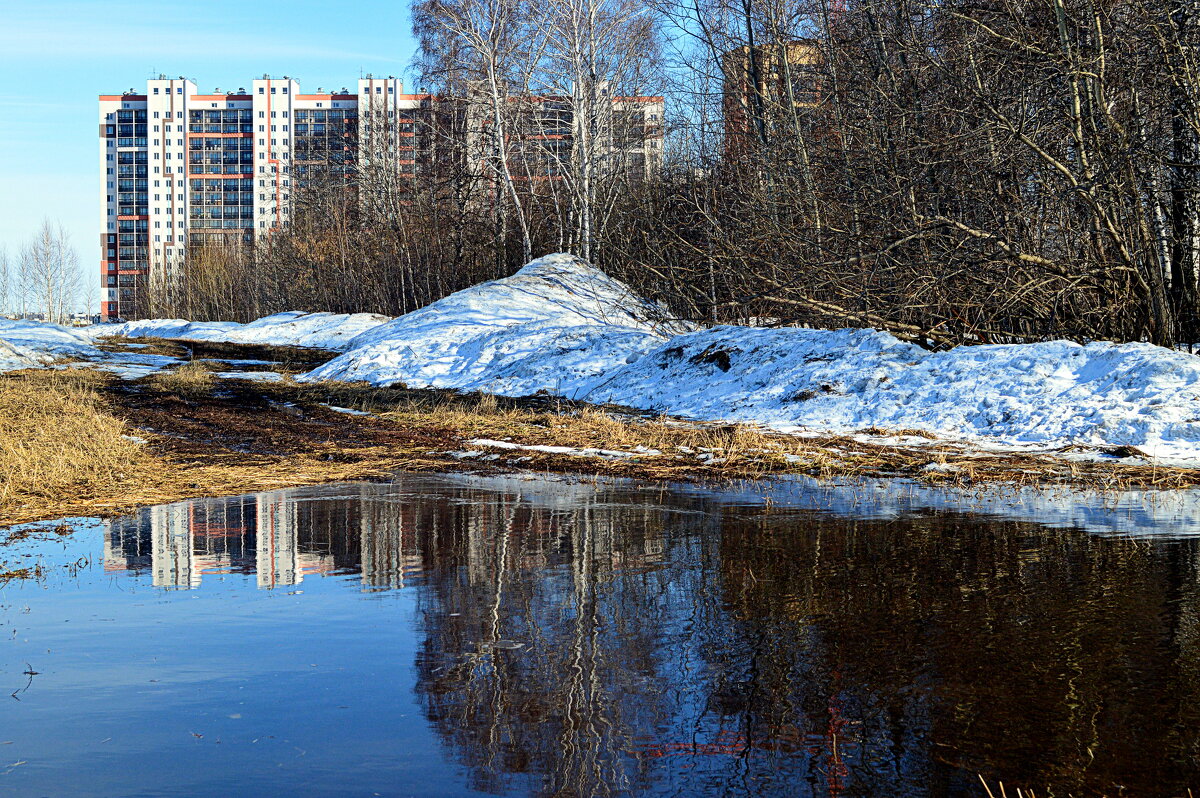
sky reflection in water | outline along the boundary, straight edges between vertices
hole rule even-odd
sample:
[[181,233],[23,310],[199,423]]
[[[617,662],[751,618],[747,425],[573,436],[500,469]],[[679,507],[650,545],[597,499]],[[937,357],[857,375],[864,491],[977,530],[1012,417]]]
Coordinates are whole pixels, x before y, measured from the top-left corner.
[[37,794],[726,795],[977,795],[979,774],[1039,790],[1167,795],[1197,783],[1200,772],[1200,636],[1196,545],[1192,539],[1139,539],[1082,533],[1070,524],[1095,525],[1095,531],[1187,532],[1193,516],[1189,508],[1110,503],[1108,515],[1057,496],[1050,505],[1014,495],[987,516],[951,512],[949,500],[873,487],[844,490],[793,484],[764,505],[762,488],[711,491],[640,484],[405,475],[392,484],[328,486],[163,506],[61,538],[49,533],[17,545],[47,576],[0,587],[0,793]]

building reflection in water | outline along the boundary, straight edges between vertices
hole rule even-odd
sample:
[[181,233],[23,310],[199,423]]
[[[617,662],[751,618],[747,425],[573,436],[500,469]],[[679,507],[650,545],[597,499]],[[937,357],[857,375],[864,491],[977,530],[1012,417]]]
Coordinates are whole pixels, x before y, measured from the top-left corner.
[[155,586],[192,589],[210,574],[254,573],[261,588],[289,586],[314,575],[337,576],[368,592],[406,589],[419,635],[415,688],[431,726],[479,790],[591,796],[615,794],[978,795],[978,774],[1061,793],[1181,793],[1200,773],[1200,581],[1195,541],[1165,543],[1095,538],[1075,531],[946,513],[876,520],[739,505],[711,496],[660,488],[547,481],[409,476],[393,484],[285,491],[230,500],[182,502],[109,525],[105,556],[106,568],[152,574]]
[[150,572],[155,587],[186,589],[199,587],[204,576],[236,573],[256,575],[259,588],[287,587],[298,584],[308,574],[331,572],[332,560],[323,552],[302,548],[295,499],[280,491],[233,499],[212,500],[198,499],[146,509],[137,515],[109,522],[105,542],[104,562],[106,571]]

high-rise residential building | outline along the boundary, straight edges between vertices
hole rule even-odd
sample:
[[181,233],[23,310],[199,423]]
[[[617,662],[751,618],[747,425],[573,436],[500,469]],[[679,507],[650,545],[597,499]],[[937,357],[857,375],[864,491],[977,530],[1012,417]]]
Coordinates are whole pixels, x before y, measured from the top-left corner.
[[779,135],[781,126],[786,130],[793,129],[806,110],[815,107],[819,101],[821,54],[815,43],[803,39],[784,43],[739,47],[724,54],[722,58],[725,149],[726,157],[740,157]]
[[[417,118],[431,106],[429,95],[407,94],[397,77],[359,79],[356,91],[302,93],[295,79],[262,77],[235,91],[200,93],[193,80],[161,77],[147,81],[145,89],[99,97],[102,228],[102,273],[105,290],[100,314],[107,319],[130,317],[136,310],[138,292],[157,280],[165,280],[182,261],[188,245],[205,238],[249,237],[287,224],[291,190],[318,170],[347,171],[376,153],[394,160],[402,172],[414,162]],[[359,123],[374,117],[388,124]]]
[[[505,144],[510,170],[515,181],[533,184],[561,179],[569,173],[574,159],[578,156],[575,138],[575,107],[570,98],[545,95],[514,95],[507,98],[507,140]],[[592,124],[592,157],[600,171],[612,170],[635,180],[643,179],[660,171],[662,162],[664,98],[660,96],[610,96],[608,84],[602,84],[598,90],[604,99]],[[486,164],[492,145],[493,108],[480,88],[468,95],[465,125],[470,165],[476,173],[486,176],[492,171]]]
[[[435,164],[436,141],[447,141],[462,159],[474,160],[472,139],[483,136],[490,117],[479,112],[469,98],[437,98],[427,93],[405,94],[402,81],[394,77],[358,79],[355,90],[303,92],[295,79],[263,77],[233,91],[201,93],[191,79],[160,77],[147,81],[144,89],[99,97],[103,296],[100,313],[104,319],[133,318],[138,314],[139,293],[167,283],[183,263],[188,247],[207,241],[245,241],[288,225],[291,193],[319,175],[351,176],[372,165],[416,178]],[[522,180],[562,179],[564,167],[575,154],[570,106],[565,100],[545,97],[512,98],[521,120],[511,152],[522,163],[514,171]],[[599,127],[601,153],[634,178],[656,172],[661,162],[663,98],[613,96]],[[487,178],[481,160],[467,166]]]

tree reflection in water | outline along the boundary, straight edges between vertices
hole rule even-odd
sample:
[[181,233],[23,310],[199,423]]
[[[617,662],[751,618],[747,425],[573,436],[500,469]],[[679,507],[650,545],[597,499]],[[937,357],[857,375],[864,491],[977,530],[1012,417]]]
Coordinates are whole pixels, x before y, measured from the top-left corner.
[[[1197,550],[1194,542],[1141,542],[946,513],[883,521],[729,504],[714,496],[635,486],[411,477],[392,485],[359,485],[333,498],[299,490],[241,503],[237,523],[207,519],[219,503],[189,509],[191,529],[242,529],[258,541],[221,545],[232,563],[271,556],[271,574],[358,573],[362,590],[411,590],[423,642],[416,662],[417,688],[429,720],[479,789],[496,792],[529,788],[554,796],[631,794],[979,795],[978,775],[1055,794],[1180,794],[1200,776],[1200,708],[1197,666]],[[109,535],[114,559],[132,568],[150,562],[150,542],[117,526]],[[193,586],[198,570],[163,568]],[[189,548],[162,534],[168,554]],[[196,539],[191,551],[216,551]]]

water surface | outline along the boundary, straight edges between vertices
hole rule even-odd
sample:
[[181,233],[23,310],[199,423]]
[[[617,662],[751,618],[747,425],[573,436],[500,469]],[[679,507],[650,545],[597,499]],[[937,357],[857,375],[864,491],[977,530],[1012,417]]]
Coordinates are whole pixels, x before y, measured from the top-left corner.
[[404,475],[393,483],[329,486],[166,505],[105,524],[81,522],[73,535],[39,534],[8,552],[9,564],[40,566],[42,578],[0,586],[0,793],[63,795],[980,795],[979,774],[1046,794],[1179,795],[1200,782],[1200,592],[1191,505],[1128,499],[1091,504],[1069,496],[1018,493],[968,504],[897,483],[828,488],[802,482],[707,489],[618,482]]

